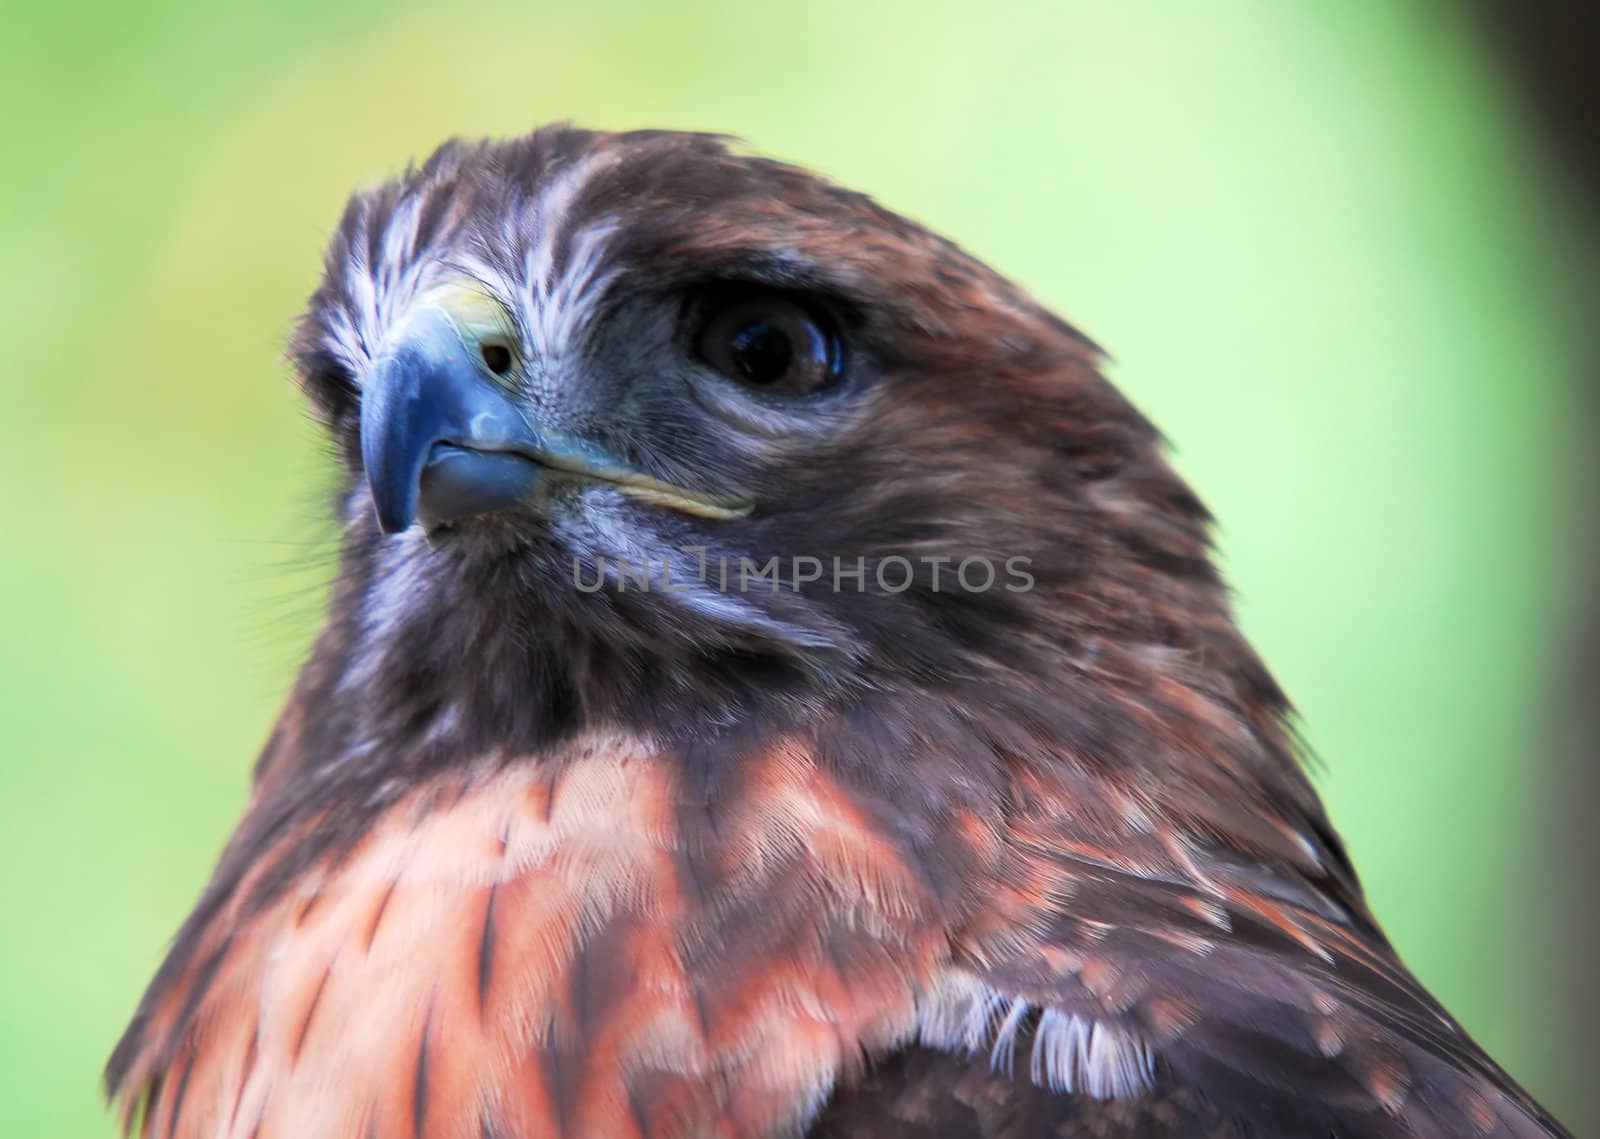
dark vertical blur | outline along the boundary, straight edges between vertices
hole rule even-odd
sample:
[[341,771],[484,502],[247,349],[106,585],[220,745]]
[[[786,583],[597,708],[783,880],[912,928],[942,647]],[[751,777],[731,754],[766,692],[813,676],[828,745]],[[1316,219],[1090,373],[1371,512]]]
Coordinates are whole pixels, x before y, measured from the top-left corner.
[[1600,516],[1600,456],[1586,434],[1600,423],[1600,271],[1594,260],[1600,242],[1600,9],[1592,0],[1481,0],[1481,21],[1486,38],[1522,98],[1530,127],[1551,157],[1560,182],[1552,208],[1565,211],[1574,231],[1567,247],[1580,262],[1571,267],[1581,295],[1571,298],[1582,318],[1575,324],[1589,338],[1580,355],[1581,374],[1572,378],[1584,419],[1576,428],[1584,435],[1578,450],[1584,482],[1571,496],[1571,524],[1580,531],[1572,547],[1584,552],[1587,561],[1572,578],[1570,636],[1552,673],[1562,679],[1551,692],[1552,745],[1558,751],[1550,786],[1544,790],[1553,825],[1544,861],[1551,871],[1546,888],[1559,895],[1566,920],[1548,954],[1561,995],[1563,1048],[1578,1060],[1567,1066],[1576,1083],[1563,1091],[1564,1121],[1577,1135],[1600,1135],[1600,1086],[1575,1074],[1593,1070],[1600,1055],[1600,912],[1594,875],[1600,864],[1600,827],[1591,815],[1600,801]]
[[1600,206],[1600,131],[1596,130],[1600,107],[1600,68],[1596,68],[1596,50],[1600,45],[1600,13],[1591,0],[1543,0],[1532,4],[1517,0],[1483,0],[1484,21],[1492,46],[1523,91],[1557,158],[1588,195],[1591,207]]

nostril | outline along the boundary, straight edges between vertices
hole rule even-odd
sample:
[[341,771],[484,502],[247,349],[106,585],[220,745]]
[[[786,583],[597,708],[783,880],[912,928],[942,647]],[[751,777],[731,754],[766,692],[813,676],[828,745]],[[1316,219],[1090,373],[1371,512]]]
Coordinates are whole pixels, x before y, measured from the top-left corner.
[[505,376],[511,371],[513,360],[512,354],[509,348],[502,344],[490,342],[481,345],[481,353],[485,366],[494,374],[498,376]]

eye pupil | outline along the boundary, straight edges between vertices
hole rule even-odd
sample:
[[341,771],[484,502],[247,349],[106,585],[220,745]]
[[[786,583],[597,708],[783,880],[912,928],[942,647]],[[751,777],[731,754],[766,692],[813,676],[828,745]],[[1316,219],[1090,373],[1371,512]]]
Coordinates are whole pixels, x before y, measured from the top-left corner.
[[783,379],[790,369],[794,356],[794,345],[786,332],[767,321],[759,320],[747,324],[735,334],[730,345],[732,359],[744,379],[752,384],[763,385],[771,384]]
[[485,366],[494,374],[498,376],[506,376],[511,370],[513,361],[510,349],[504,345],[496,343],[486,343],[481,346],[481,353]]
[[825,312],[779,293],[762,292],[740,296],[713,306],[699,333],[696,352],[701,360],[732,381],[774,395],[802,397],[837,385],[843,374],[843,356],[839,339]]

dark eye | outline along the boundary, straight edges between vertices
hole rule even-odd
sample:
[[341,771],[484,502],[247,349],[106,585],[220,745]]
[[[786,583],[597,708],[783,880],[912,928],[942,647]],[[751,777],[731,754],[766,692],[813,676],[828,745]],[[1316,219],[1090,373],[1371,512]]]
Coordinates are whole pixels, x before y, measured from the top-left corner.
[[513,357],[510,349],[503,344],[491,341],[481,344],[481,354],[486,367],[494,374],[498,376],[506,376],[511,370],[513,362]]
[[794,301],[781,296],[767,295],[738,299],[714,308],[700,335],[697,348],[701,357],[724,376],[762,391],[790,395],[803,395],[823,390],[837,383],[842,374],[842,356],[837,335],[818,317]]

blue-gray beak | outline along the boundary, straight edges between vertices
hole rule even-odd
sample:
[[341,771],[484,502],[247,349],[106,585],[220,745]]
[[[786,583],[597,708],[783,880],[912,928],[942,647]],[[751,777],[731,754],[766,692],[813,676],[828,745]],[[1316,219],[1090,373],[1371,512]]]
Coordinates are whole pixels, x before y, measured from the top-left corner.
[[362,391],[361,426],[362,454],[379,522],[388,533],[407,529],[422,510],[426,521],[435,524],[512,506],[527,499],[536,488],[541,469],[537,456],[543,446],[507,393],[494,382],[476,354],[470,354],[457,329],[441,310],[429,307],[412,320],[400,345],[372,365]]
[[565,477],[607,483],[637,499],[704,517],[731,518],[748,513],[752,505],[744,496],[707,494],[665,483],[627,466],[593,444],[533,425],[513,398],[511,385],[490,371],[476,333],[444,304],[424,302],[406,321],[389,350],[373,361],[363,382],[360,427],[362,457],[379,523],[389,534],[405,530],[419,520],[428,528],[525,504],[533,500],[543,480]]

